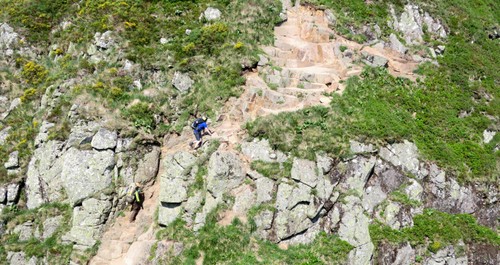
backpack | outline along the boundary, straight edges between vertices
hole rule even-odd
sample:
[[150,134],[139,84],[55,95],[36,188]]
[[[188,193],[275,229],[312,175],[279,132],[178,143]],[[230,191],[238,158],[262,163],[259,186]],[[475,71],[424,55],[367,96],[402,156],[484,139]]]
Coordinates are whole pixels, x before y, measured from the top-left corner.
[[194,131],[198,126],[198,125],[204,122],[205,122],[202,118],[198,118],[192,123],[191,127]]

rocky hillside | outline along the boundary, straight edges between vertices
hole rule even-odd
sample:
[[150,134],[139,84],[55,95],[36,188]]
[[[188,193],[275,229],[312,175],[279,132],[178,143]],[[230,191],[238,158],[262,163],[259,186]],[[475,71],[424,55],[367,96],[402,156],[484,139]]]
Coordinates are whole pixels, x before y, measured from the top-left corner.
[[[356,1],[291,0],[95,1],[21,1],[1,0],[0,30],[0,264],[417,264],[498,264],[500,260],[499,214],[500,136],[500,65],[495,56],[500,53],[499,10],[494,1]],[[129,209],[125,202],[125,187],[134,181],[144,185],[145,202],[135,222],[129,223]],[[208,116],[213,135],[204,137],[204,145],[196,151],[188,147],[193,138],[190,121],[203,114]]]

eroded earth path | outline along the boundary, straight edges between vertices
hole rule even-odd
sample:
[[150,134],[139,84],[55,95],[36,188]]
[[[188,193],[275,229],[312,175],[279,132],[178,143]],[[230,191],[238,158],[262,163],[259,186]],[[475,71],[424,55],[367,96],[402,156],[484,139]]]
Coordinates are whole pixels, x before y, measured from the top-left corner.
[[[212,136],[223,142],[226,149],[232,149],[243,139],[245,132],[242,126],[247,122],[261,116],[299,110],[305,107],[316,105],[329,105],[330,99],[324,94],[333,92],[342,93],[344,88],[343,81],[361,72],[363,59],[370,58],[376,63],[388,68],[393,75],[415,79],[413,72],[418,63],[382,45],[364,46],[341,37],[329,28],[327,19],[322,11],[304,6],[287,8],[288,19],[275,29],[275,45],[263,48],[266,54],[262,56],[257,69],[247,74],[244,92],[240,97],[229,100],[222,111],[222,115],[211,125],[216,133]],[[158,206],[159,180],[153,185],[145,188],[146,201],[134,224],[127,221],[130,213],[126,208],[124,216],[120,216],[114,220],[102,237],[102,242],[96,256],[91,260],[90,264],[98,265],[111,264],[144,264],[149,254],[149,249],[155,241],[153,216]],[[162,150],[162,158],[181,150],[189,150],[188,144],[193,138],[191,130],[186,128],[180,136],[172,136],[165,140]],[[158,176],[162,175],[165,170],[161,162]]]

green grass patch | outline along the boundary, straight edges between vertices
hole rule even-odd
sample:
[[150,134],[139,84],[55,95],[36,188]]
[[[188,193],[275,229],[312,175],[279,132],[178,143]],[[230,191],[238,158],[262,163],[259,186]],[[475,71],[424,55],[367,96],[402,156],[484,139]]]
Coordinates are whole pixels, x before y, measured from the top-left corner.
[[385,241],[396,244],[409,241],[412,246],[426,246],[427,244],[430,251],[435,252],[443,246],[456,243],[461,240],[466,243],[479,242],[500,246],[500,238],[497,233],[489,228],[479,225],[473,216],[466,214],[450,214],[430,209],[425,209],[423,214],[414,217],[414,226],[396,230],[379,223],[370,224],[370,235],[373,243],[377,246],[380,242]]
[[250,225],[244,224],[236,218],[229,226],[219,226],[217,223],[217,215],[215,211],[208,215],[206,224],[195,236],[190,229],[186,228],[183,221],[177,220],[157,234],[157,239],[170,239],[183,242],[185,244],[185,248],[180,257],[172,258],[167,258],[166,264],[194,264],[197,259],[201,257],[201,253],[203,253],[203,264],[259,264],[342,264],[346,261],[348,253],[353,247],[346,242],[339,239],[338,237],[321,232],[311,244],[291,246],[286,250],[280,249],[276,244],[258,239],[252,235]]
[[256,160],[251,162],[251,168],[264,176],[275,180],[283,178],[287,178],[291,176],[291,173],[292,163],[288,161],[283,162],[285,163],[273,162],[267,162],[259,160]]

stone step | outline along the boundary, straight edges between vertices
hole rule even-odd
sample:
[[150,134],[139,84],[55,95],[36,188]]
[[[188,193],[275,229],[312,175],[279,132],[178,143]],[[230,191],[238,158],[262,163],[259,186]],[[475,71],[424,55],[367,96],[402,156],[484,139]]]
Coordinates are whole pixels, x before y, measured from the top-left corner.
[[294,112],[304,108],[304,104],[301,103],[297,105],[292,107],[275,109],[270,108],[266,108],[264,107],[259,110],[258,114],[259,116],[272,115],[276,115],[283,112]]
[[300,29],[294,25],[282,25],[280,26],[275,28],[274,30],[275,36],[281,36],[296,37],[300,36]]
[[301,94],[303,97],[304,95],[308,96],[313,95],[313,96],[320,95],[326,90],[322,89],[306,89],[295,87],[284,87],[282,88],[278,88],[277,92],[278,91],[283,94],[292,95],[300,98]]
[[286,103],[288,104],[291,102],[297,101],[297,98],[293,96],[284,94],[276,90],[265,90],[263,94],[263,97],[268,100],[271,104],[277,104],[281,105]]
[[293,68],[299,68],[312,66],[314,65],[312,62],[304,61],[298,59],[280,58],[273,58],[272,61],[273,61],[275,65],[282,67]]
[[306,81],[312,83],[320,83],[325,84],[332,83],[338,80],[338,74],[335,69],[313,66],[308,67],[296,68],[286,68],[286,70],[290,72],[289,76],[291,77],[300,79],[302,81]]

